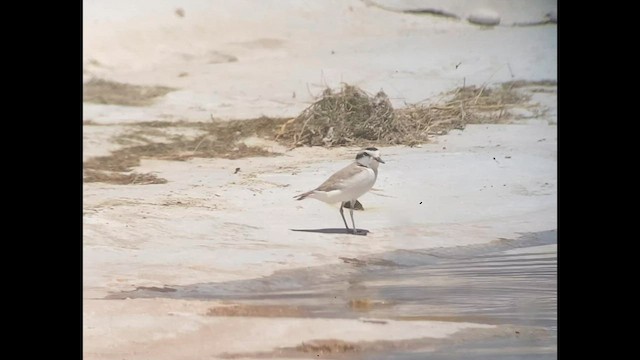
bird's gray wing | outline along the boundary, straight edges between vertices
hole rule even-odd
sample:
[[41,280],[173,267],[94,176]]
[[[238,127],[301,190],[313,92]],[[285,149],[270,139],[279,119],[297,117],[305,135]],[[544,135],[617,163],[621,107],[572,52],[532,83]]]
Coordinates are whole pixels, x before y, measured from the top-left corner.
[[330,191],[343,189],[350,186],[352,184],[360,182],[369,175],[366,167],[360,166],[354,162],[334,174],[330,177],[315,190],[322,191]]

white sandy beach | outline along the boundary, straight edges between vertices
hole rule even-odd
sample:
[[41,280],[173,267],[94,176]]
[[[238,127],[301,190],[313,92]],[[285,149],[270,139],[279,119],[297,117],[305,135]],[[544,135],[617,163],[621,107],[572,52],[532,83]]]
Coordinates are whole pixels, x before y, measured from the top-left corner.
[[[557,111],[555,93],[535,92],[531,101],[546,110],[505,124],[477,124],[436,137],[419,147],[381,147],[384,163],[373,190],[361,198],[366,210],[355,214],[356,226],[369,231],[365,237],[341,233],[293,231],[304,229],[339,229],[344,227],[337,209],[315,200],[295,201],[292,196],[318,186],[328,176],[354,159],[357,148],[286,148],[261,139],[249,139],[281,156],[228,159],[198,158],[182,161],[143,159],[136,172],[154,174],[169,181],[165,184],[141,185],[83,184],[83,238],[84,355],[85,359],[186,359],[219,358],[233,354],[258,354],[322,339],[337,339],[348,343],[449,338],[464,329],[489,330],[502,328],[483,323],[422,320],[409,321],[385,320],[384,325],[353,319],[331,319],[303,317],[209,316],[209,308],[230,305],[220,300],[142,299],[104,299],[110,294],[146,287],[184,286],[261,278],[279,271],[342,263],[341,257],[358,258],[397,250],[428,249],[488,243],[498,239],[514,239],[523,233],[557,229]],[[515,23],[535,23],[556,10],[556,2],[500,1],[225,1],[84,1],[84,79],[101,78],[129,84],[167,86],[175,89],[146,107],[84,103],[84,160],[122,148],[113,137],[127,130],[126,124],[142,121],[195,121],[297,116],[326,88],[349,82],[372,94],[383,88],[396,108],[428,99],[459,86],[519,80],[555,80],[557,76],[557,25],[511,26]],[[490,8],[501,15],[501,25],[489,28],[471,24],[465,18],[477,8]],[[414,9],[426,6],[448,11],[461,19],[402,13],[401,9]]]

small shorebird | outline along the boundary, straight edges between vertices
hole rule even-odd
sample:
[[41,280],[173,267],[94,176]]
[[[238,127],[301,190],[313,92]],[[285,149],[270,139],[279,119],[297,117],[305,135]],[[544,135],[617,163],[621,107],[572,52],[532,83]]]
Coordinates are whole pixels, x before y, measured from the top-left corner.
[[357,235],[357,230],[354,223],[353,212],[357,199],[371,189],[377,179],[379,163],[384,163],[380,156],[379,150],[374,147],[369,147],[359,152],[356,156],[355,161],[337,172],[330,177],[317,188],[294,197],[298,200],[302,200],[308,197],[316,199],[324,202],[330,204],[341,202],[339,210],[348,233],[349,229],[343,213],[343,209],[348,202],[353,228],[353,233]]

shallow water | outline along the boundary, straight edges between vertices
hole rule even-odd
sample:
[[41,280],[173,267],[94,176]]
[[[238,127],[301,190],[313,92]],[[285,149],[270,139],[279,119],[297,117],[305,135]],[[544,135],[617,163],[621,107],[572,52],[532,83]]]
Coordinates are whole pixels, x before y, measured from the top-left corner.
[[378,359],[388,358],[411,359],[431,358],[440,359],[548,359],[557,358],[557,231],[523,234],[515,240],[502,239],[483,245],[421,250],[400,250],[359,259],[342,258],[344,264],[284,271],[259,279],[156,289],[142,288],[132,292],[113,294],[109,298],[130,298],[153,297],[226,300],[247,305],[284,306],[296,309],[297,313],[308,317],[459,321],[501,325],[506,324],[531,327],[544,330],[538,337],[524,341],[516,336],[509,339],[495,339],[471,342],[427,353],[409,352],[378,354],[367,358]]

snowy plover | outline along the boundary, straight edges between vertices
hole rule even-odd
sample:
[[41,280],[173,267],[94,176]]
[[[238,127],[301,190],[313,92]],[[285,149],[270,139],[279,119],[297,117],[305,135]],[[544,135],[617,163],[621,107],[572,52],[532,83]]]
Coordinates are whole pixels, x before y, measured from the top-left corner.
[[298,200],[302,200],[308,197],[316,199],[330,204],[341,202],[339,210],[347,230],[350,231],[343,213],[343,207],[348,203],[353,226],[353,233],[357,235],[357,231],[353,217],[353,212],[357,199],[371,189],[377,178],[379,163],[385,163],[380,157],[379,149],[373,147],[369,147],[359,152],[356,156],[355,161],[337,172],[330,177],[317,188],[294,197]]

